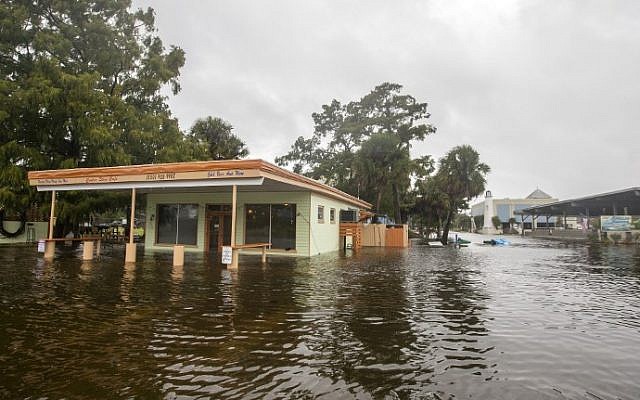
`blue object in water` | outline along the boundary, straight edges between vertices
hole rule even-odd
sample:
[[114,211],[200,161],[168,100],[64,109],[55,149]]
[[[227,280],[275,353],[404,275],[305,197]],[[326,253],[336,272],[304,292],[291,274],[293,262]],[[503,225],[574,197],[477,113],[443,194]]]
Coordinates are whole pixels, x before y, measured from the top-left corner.
[[493,239],[485,241],[483,241],[484,244],[497,245],[509,245],[510,243],[510,242],[504,239],[497,238],[499,239]]

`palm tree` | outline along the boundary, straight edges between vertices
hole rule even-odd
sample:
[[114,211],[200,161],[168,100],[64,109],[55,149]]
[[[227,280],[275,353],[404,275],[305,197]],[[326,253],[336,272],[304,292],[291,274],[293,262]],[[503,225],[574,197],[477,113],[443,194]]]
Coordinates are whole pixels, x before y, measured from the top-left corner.
[[446,193],[449,199],[449,208],[443,226],[442,243],[446,245],[448,241],[448,235],[452,220],[457,212],[468,207],[468,202],[473,198],[481,194],[485,191],[486,181],[486,174],[490,172],[490,167],[480,161],[479,153],[469,145],[456,146],[451,150],[440,160],[438,172],[438,180],[442,186],[441,190]]

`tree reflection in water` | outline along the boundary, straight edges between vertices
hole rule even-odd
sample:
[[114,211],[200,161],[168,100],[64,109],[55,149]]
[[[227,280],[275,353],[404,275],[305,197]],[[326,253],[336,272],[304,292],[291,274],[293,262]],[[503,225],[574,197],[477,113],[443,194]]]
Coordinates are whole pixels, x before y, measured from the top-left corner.
[[[410,356],[406,353],[416,339],[411,328],[407,287],[407,271],[402,267],[406,257],[406,251],[383,251],[379,249],[366,249],[368,256],[363,259],[344,260],[341,266],[340,281],[336,288],[335,314],[332,318],[330,336],[326,338],[331,362],[331,373],[334,379],[344,379],[354,392],[364,390],[379,396],[401,386],[406,377],[416,366],[407,363]],[[353,387],[353,383],[357,384],[361,388]]]

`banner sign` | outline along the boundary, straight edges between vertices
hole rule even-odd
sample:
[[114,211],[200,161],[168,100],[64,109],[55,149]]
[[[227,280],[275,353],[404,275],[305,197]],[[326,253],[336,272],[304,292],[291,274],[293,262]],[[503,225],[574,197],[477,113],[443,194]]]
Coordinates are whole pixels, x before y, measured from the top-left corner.
[[204,171],[182,172],[174,172],[143,174],[117,175],[94,176],[59,178],[39,178],[30,180],[30,185],[59,185],[82,184],[111,183],[128,182],[147,182],[168,181],[191,180],[213,179],[246,178],[251,178],[260,177],[260,171],[256,169],[250,169],[246,170],[240,169],[231,169],[227,170],[216,170]]
[[632,222],[632,216],[624,215],[619,215],[615,216],[601,216],[601,231],[629,231],[633,229]]

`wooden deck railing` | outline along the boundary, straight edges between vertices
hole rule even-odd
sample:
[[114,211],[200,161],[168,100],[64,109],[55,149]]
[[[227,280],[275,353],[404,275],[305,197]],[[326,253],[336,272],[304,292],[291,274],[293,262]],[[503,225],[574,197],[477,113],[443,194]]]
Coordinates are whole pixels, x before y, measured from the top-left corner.
[[352,248],[356,250],[362,248],[362,235],[363,229],[361,223],[340,223],[339,232],[340,238],[347,237],[352,237]]

